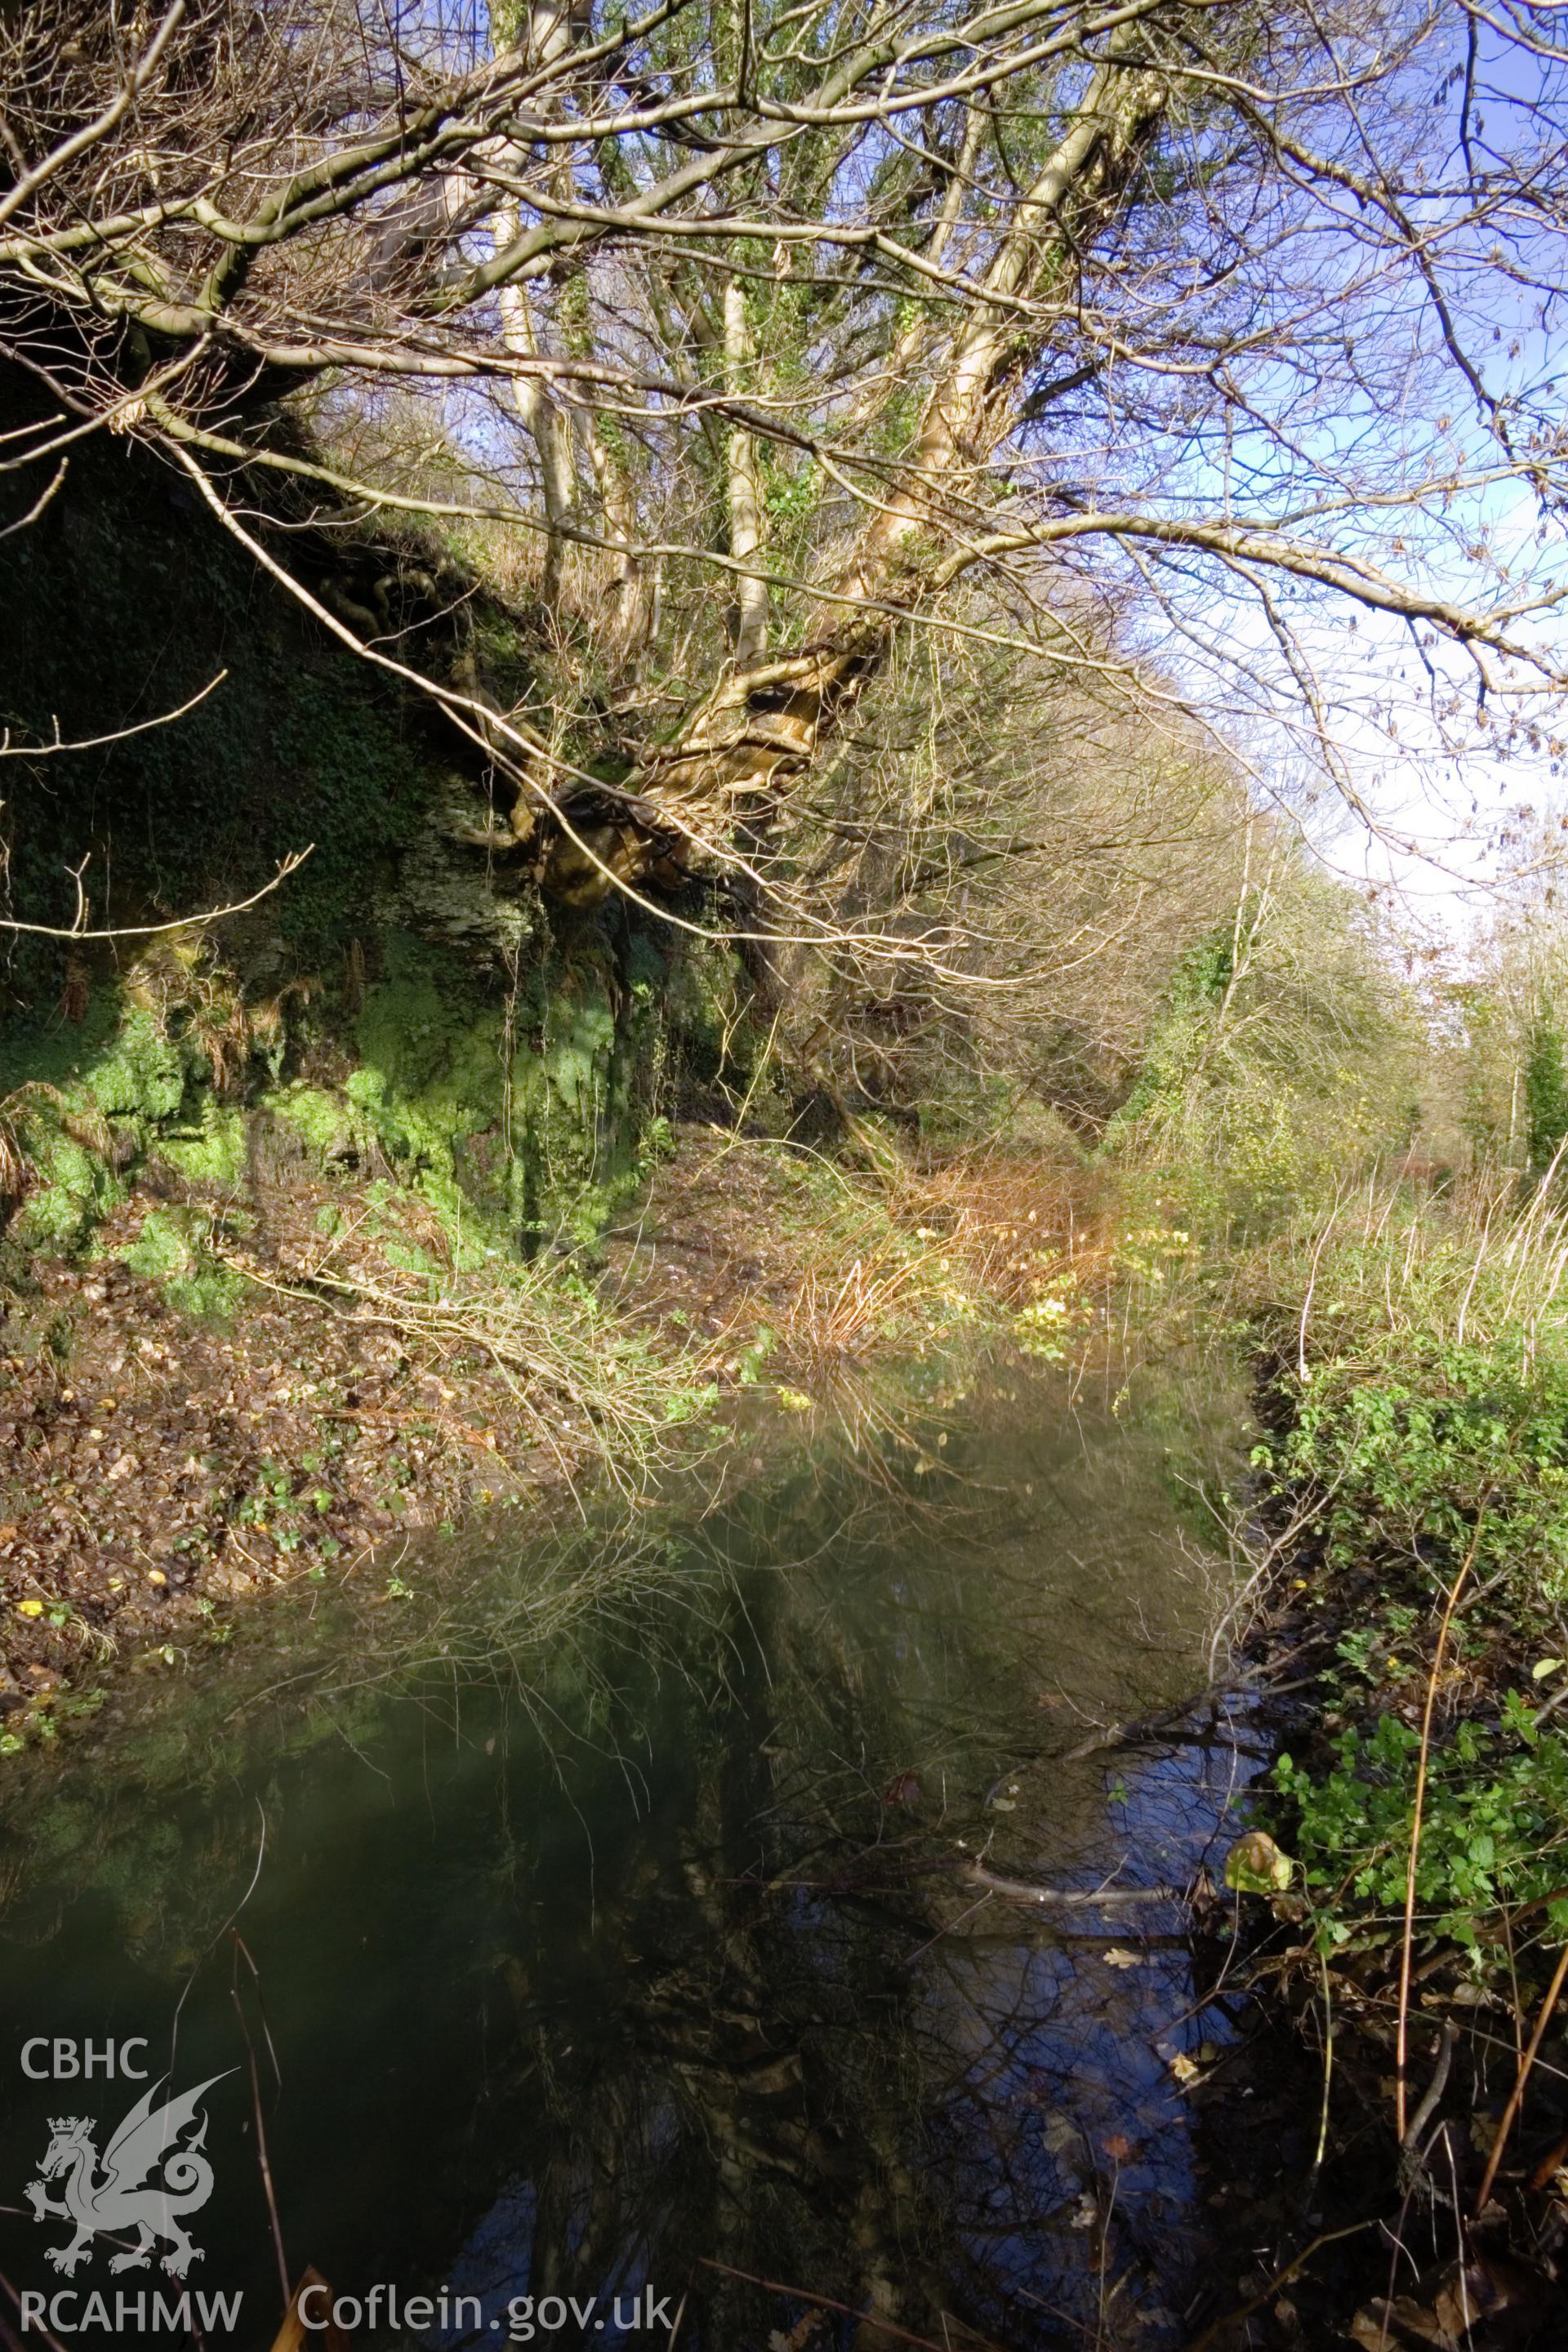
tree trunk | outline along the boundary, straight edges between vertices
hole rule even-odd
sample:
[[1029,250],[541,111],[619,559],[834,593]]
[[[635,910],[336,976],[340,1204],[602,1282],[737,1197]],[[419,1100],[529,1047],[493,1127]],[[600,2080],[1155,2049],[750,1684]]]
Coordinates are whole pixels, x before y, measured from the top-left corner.
[[[572,823],[552,850],[544,877],[552,893],[571,904],[594,904],[619,881],[666,880],[721,858],[738,826],[764,826],[789,788],[807,771],[861,688],[880,665],[902,620],[933,600],[963,564],[943,526],[987,500],[987,461],[1014,422],[1018,388],[1054,313],[1021,324],[1017,303],[1034,299],[1112,218],[1168,101],[1168,78],[1136,59],[1128,33],[1096,72],[1081,109],[1023,202],[930,398],[900,487],[868,519],[853,554],[817,608],[800,650],[767,661],[755,614],[738,625],[736,662],[700,701],[674,741],[646,760],[624,785],[625,813],[608,821]],[[761,538],[752,457],[736,461],[737,433],[731,441],[731,551],[756,553]],[[726,299],[726,362],[733,365],[730,314]]]

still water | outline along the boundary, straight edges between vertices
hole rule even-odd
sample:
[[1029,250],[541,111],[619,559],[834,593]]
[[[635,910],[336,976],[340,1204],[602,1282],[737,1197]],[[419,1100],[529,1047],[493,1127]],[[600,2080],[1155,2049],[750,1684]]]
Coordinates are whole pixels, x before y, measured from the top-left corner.
[[[1034,1910],[977,1882],[968,1864],[1061,1888],[1184,1886],[1230,1842],[1248,1757],[1201,1711],[1170,1737],[1073,1756],[1097,1727],[1144,1718],[1202,1689],[1224,1576],[1205,1551],[1195,1494],[1225,1475],[1231,1396],[1074,1397],[1056,1375],[1003,1369],[952,1392],[864,1395],[740,1433],[698,1497],[604,1505],[586,1524],[546,1532],[526,1517],[280,1599],[211,1654],[126,1678],[90,1731],[16,1769],[1,1819],[0,2264],[13,2294],[47,2294],[64,2342],[190,2341],[152,2324],[181,2288],[159,2268],[109,2269],[136,2238],[121,2205],[68,2277],[47,2260],[72,2239],[70,2216],[33,2216],[26,2190],[59,2124],[83,2116],[87,2188],[143,2083],[59,2072],[56,2046],[142,2040],[162,2100],[214,2079],[179,2132],[211,2168],[211,2193],[185,2216],[191,2290],[242,2294],[237,2324],[189,2308],[200,2341],[267,2352],[283,2315],[279,2273],[315,2268],[344,2299],[386,2291],[348,2341],[455,2348],[519,2341],[750,2352],[875,2345],[1178,2345],[1212,2265],[1203,2121],[1184,2076],[1234,2032],[1226,2006],[1202,2006],[1215,1958],[1180,1902]],[[45,2186],[60,2205],[73,2158]]]

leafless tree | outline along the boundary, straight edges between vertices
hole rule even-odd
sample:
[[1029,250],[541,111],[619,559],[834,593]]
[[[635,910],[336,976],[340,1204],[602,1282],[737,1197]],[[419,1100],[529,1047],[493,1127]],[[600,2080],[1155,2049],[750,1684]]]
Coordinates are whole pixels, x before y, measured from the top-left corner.
[[762,930],[833,937],[838,915],[779,889],[763,849],[906,646],[1016,652],[1024,692],[1111,692],[1189,749],[1197,728],[1270,789],[1301,751],[1356,803],[1373,756],[1433,763],[1528,747],[1553,755],[1565,449],[1552,373],[1565,272],[1565,63],[1558,10],[1517,0],[1294,0],[1268,12],[1238,0],[658,0],[633,17],[587,1],[388,7],[364,0],[174,0],[161,15],[122,0],[95,14],[14,0],[0,18],[0,351],[37,395],[0,459],[20,486],[16,521],[39,511],[88,434],[131,434],[158,450],[296,594],[311,596],[269,524],[283,479],[338,516],[416,516],[515,551],[554,649],[531,701],[511,712],[315,598],[321,624],[441,701],[505,780],[485,842],[579,905],[617,887],[656,901],[694,869],[726,867]]

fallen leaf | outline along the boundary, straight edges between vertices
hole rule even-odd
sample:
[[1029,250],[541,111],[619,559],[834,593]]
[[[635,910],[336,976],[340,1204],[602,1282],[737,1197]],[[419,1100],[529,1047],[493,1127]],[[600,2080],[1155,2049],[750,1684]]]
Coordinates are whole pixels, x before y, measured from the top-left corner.
[[1349,2329],[1350,2341],[1363,2352],[1396,2352],[1396,2347],[1407,2347],[1414,2344],[1445,2344],[1446,2337],[1433,2332],[1436,2325],[1429,2314],[1423,2314],[1405,2297],[1396,2305],[1378,2297],[1355,2314]]
[[1140,1955],[1120,1947],[1111,1946],[1101,1955],[1105,1965],[1120,1969],[1127,1969],[1136,1968],[1142,1964]]
[[820,2310],[809,2311],[787,2334],[780,2330],[771,2330],[768,2340],[768,2352],[803,2352],[820,2333],[825,2315]]
[[1479,2253],[1461,2270],[1458,2263],[1451,2265],[1434,2298],[1434,2315],[1456,2345],[1475,2335],[1479,2320],[1495,2321],[1504,2313],[1511,2314],[1510,2337],[1517,2327],[1519,2340],[1530,2340],[1555,2300],[1554,2285],[1534,2266],[1501,2254]]
[[1282,1891],[1289,1886],[1295,1865],[1266,1832],[1253,1829],[1234,1843],[1226,1856],[1224,1874],[1226,1886],[1235,1892],[1265,1894]]

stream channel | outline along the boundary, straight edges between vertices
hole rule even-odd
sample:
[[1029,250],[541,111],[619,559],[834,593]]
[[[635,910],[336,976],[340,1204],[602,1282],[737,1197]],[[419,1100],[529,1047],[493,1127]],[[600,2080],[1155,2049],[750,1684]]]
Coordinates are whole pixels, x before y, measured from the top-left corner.
[[[772,1410],[736,1434],[702,1489],[648,1506],[616,1496],[549,1530],[527,1509],[258,1606],[213,1654],[119,1673],[91,1725],[9,1765],[0,1829],[0,1993],[5,2024],[0,2162],[0,2342],[270,2347],[283,2314],[280,2263],[330,2280],[349,2342],[449,2351],[510,2341],[751,2352],[894,2345],[1178,2347],[1216,2303],[1216,2186],[1239,2159],[1200,2085],[1247,2023],[1221,1986],[1224,1941],[1173,1898],[1106,1907],[1028,1905],[984,1885],[972,1869],[1068,1890],[1176,1888],[1219,1868],[1258,1757],[1239,1703],[1196,1710],[1173,1736],[1079,1753],[1097,1727],[1144,1719],[1203,1689],[1227,1572],[1204,1547],[1196,1490],[1237,1474],[1240,1401],[1210,1370],[1116,1398],[1046,1368],[1009,1366],[848,1393],[812,1417]],[[140,2268],[136,2191],[162,2150],[174,2192]],[[74,2269],[72,2195],[99,2199]],[[195,2249],[182,2281],[159,2266],[177,2231]]]

